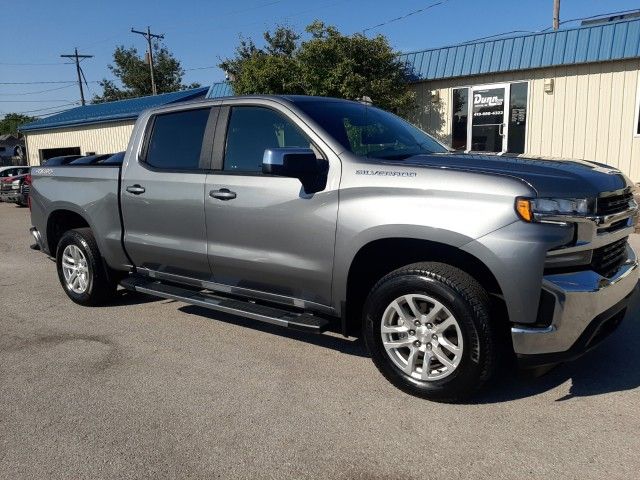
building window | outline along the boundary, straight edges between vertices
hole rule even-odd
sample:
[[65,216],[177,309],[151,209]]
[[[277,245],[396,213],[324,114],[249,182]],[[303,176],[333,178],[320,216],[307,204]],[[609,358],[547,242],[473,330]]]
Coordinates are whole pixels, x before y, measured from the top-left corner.
[[524,82],[522,83],[512,83],[510,86],[508,139],[508,146],[507,151],[511,153],[524,153],[525,147],[525,140],[527,113],[527,106],[528,84]]
[[453,90],[453,105],[452,128],[452,148],[456,150],[465,150],[467,147],[467,125],[469,105],[468,102],[468,88],[457,88]]

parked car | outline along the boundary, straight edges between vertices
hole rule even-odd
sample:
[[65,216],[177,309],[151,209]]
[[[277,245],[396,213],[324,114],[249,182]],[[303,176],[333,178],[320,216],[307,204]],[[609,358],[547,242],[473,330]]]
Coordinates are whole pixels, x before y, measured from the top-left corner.
[[102,154],[98,155],[90,155],[79,158],[74,160],[69,163],[69,165],[89,165],[98,164],[112,156],[112,154]]
[[57,166],[66,165],[70,163],[75,160],[84,157],[81,155],[67,155],[65,156],[53,157],[47,160],[43,164],[43,166],[51,167],[52,166]]
[[26,166],[12,166],[8,167],[0,167],[0,202],[8,201],[9,196],[10,192],[12,194],[11,188],[11,184],[16,178],[26,174],[30,171],[30,167]]
[[56,258],[59,281],[69,298],[80,305],[96,305],[111,299],[119,282],[124,288],[307,332],[321,332],[336,323],[345,335],[360,330],[377,368],[391,383],[412,394],[445,402],[470,397],[512,353],[526,366],[548,365],[573,358],[595,346],[621,322],[638,279],[638,259],[627,241],[638,208],[633,198],[631,181],[617,169],[586,161],[563,161],[455,153],[401,118],[371,106],[344,100],[297,96],[253,96],[168,106],[145,112],[137,120],[122,167],[33,168],[31,230],[42,251]]
[[29,172],[30,167],[26,166],[5,166],[0,168],[0,179],[20,175]]
[[15,203],[20,206],[27,206],[29,202],[29,193],[31,181],[31,176],[28,172],[24,174],[5,178],[0,180],[0,201],[11,203]]

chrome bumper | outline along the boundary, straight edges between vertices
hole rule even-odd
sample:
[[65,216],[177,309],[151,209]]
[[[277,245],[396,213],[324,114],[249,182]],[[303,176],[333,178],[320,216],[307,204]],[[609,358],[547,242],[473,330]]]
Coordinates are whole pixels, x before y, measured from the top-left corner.
[[36,243],[41,250],[43,250],[43,248],[42,237],[40,233],[35,227],[30,227],[30,232]]
[[[626,249],[627,259],[610,278],[606,278],[590,270],[563,274],[550,275],[543,277],[543,288],[552,294],[556,299],[551,325],[545,328],[532,328],[520,326],[512,328],[512,339],[515,352],[520,356],[550,356],[574,350],[580,346],[579,340],[590,326],[594,322],[603,323],[624,309],[624,302],[634,289],[638,281],[639,273],[638,259],[631,246],[627,244]],[[606,318],[601,318],[603,314]]]

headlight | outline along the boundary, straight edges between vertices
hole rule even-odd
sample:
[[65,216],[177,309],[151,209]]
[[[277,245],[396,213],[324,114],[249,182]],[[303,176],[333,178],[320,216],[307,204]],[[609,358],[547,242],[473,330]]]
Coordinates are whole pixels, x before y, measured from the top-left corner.
[[12,182],[11,187],[14,191],[15,190],[19,189],[20,183],[20,181],[18,180]]
[[568,199],[546,198],[537,198],[533,199],[525,198],[517,198],[515,207],[518,214],[522,219],[528,222],[536,221],[535,215],[538,214],[553,216],[583,216],[589,214],[593,207],[592,202],[588,199]]

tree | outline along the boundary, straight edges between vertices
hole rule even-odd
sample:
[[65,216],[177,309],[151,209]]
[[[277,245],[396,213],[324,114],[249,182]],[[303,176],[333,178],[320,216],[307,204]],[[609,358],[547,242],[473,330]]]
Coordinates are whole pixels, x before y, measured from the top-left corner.
[[357,99],[368,95],[376,105],[403,115],[409,115],[415,108],[415,97],[409,86],[409,73],[389,44],[387,39],[381,35],[369,38],[361,34],[343,35],[334,27],[316,20],[306,28],[307,39],[301,41],[302,36],[287,27],[278,27],[275,31],[264,33],[264,47],[257,47],[253,41],[242,39],[233,57],[220,62],[220,67],[228,72],[233,81],[234,92],[239,95],[252,94],[302,94]]
[[0,135],[5,134],[11,134],[18,137],[18,129],[21,125],[35,121],[38,118],[18,113],[7,113],[1,121],[0,119]]
[[[152,94],[149,66],[144,56],[140,56],[135,47],[126,48],[118,45],[113,55],[113,64],[108,65],[109,70],[119,81],[104,79],[99,83],[103,89],[102,95],[93,96],[92,103],[98,103],[144,96]],[[184,72],[178,60],[164,47],[155,42],[153,47],[154,75],[158,94],[199,87],[196,83],[188,85],[181,84]]]

